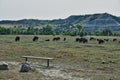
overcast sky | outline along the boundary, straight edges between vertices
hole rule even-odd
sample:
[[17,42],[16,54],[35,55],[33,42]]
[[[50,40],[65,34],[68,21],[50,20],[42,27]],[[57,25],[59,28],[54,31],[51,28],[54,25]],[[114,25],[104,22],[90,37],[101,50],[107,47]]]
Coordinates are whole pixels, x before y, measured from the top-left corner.
[[105,13],[105,12],[118,16],[120,16],[120,0],[0,0],[0,20],[11,20],[28,19],[53,19],[66,18],[71,15],[81,15],[88,14],[101,13]]

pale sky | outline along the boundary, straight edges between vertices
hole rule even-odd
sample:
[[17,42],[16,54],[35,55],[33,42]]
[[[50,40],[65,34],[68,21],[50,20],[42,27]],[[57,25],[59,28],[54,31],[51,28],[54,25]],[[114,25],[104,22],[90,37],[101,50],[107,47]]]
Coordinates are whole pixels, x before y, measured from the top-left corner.
[[57,19],[61,18],[63,19],[69,17],[71,15],[83,15],[88,14],[101,13],[105,13],[105,12],[118,16],[120,16],[120,0],[0,0],[0,20],[11,20],[28,19],[40,19],[44,20],[49,19]]

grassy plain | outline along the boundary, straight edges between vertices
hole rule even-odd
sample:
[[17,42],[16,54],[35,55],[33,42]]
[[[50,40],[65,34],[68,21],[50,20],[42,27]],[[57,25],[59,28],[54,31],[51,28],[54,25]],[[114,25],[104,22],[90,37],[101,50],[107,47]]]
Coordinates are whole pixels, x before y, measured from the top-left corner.
[[[120,37],[104,37],[105,36],[94,37],[97,38],[104,39],[109,38],[109,41],[104,43],[105,44],[98,44],[97,41],[93,40],[94,41],[88,41],[88,43],[86,44],[75,42],[75,38],[77,37],[66,36],[60,36],[62,40],[58,41],[52,41],[53,37],[55,37],[56,36],[48,35],[36,35],[39,36],[39,40],[37,42],[33,42],[32,39],[35,36],[33,35],[19,35],[21,39],[20,40],[19,42],[15,42],[15,40],[14,40],[16,35],[0,35],[0,61],[13,62],[18,62],[20,63],[24,61],[21,57],[22,56],[28,55],[31,56],[35,56],[52,57],[56,59],[50,63],[53,63],[50,65],[54,65],[59,67],[58,69],[62,70],[63,73],[70,74],[72,78],[66,78],[59,76],[58,77],[47,75],[47,76],[38,71],[25,73],[26,74],[19,73],[19,66],[20,64],[13,66],[14,65],[10,65],[10,70],[6,71],[0,71],[0,80],[9,80],[7,79],[14,80],[119,80],[120,78],[120,43],[117,42],[120,41]],[[38,62],[40,61],[38,60],[31,60],[33,59],[29,60],[34,63],[34,62]],[[117,38],[119,40],[114,42],[112,40],[113,38]],[[63,41],[63,38],[66,37],[67,41]],[[50,39],[50,41],[45,41],[46,39]],[[85,36],[85,37],[89,39],[89,36]],[[43,62],[41,62],[39,63],[43,64]],[[14,67],[17,66],[18,68]]]

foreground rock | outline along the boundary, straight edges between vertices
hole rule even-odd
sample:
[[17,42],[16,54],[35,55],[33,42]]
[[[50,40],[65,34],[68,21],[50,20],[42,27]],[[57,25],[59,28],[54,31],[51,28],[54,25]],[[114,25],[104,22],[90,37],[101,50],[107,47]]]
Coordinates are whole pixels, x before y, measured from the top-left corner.
[[0,62],[0,70],[8,70],[8,64],[5,62]]
[[29,62],[25,62],[23,63],[22,63],[20,72],[30,72],[28,71],[33,70],[33,68],[31,67]]

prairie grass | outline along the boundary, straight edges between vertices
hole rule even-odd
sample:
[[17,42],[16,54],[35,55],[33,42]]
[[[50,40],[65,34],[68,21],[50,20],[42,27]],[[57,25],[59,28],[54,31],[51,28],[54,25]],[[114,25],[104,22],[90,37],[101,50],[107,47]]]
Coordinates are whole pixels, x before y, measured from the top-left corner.
[[[35,56],[52,57],[56,59],[51,63],[54,64],[63,64],[72,66],[76,68],[77,69],[85,69],[87,70],[84,72],[79,72],[84,76],[93,76],[92,80],[109,80],[110,78],[118,80],[119,78],[120,80],[120,44],[118,41],[120,41],[120,39],[119,37],[110,37],[98,36],[100,37],[93,36],[96,38],[104,39],[106,38],[110,39],[109,41],[104,43],[105,44],[98,44],[97,41],[88,41],[88,43],[86,44],[75,42],[75,38],[77,37],[65,36],[61,36],[59,35],[61,38],[61,40],[59,41],[52,41],[53,37],[55,37],[56,36],[48,35],[36,35],[40,38],[39,39],[37,42],[33,42],[32,39],[35,36],[33,35],[18,35],[20,36],[20,40],[19,42],[15,42],[14,38],[15,40],[16,35],[0,35],[0,61],[12,61],[21,62],[25,61],[20,57],[27,55],[31,56]],[[23,78],[18,80],[26,79],[25,78],[30,75],[24,76],[21,73],[20,76],[21,76],[25,77]],[[112,41],[113,38],[117,38],[119,40],[115,42]],[[95,70],[96,72],[96,74],[92,72],[87,71],[88,70]],[[67,41],[63,41],[63,38],[66,37]],[[84,36],[88,39],[89,39],[90,36]],[[46,39],[50,39],[50,41],[45,41]],[[15,76],[18,76],[19,77],[19,73]],[[7,75],[10,75],[9,77],[12,75],[9,74]],[[13,78],[15,79],[17,80],[17,78]],[[39,60],[35,60],[36,62],[37,61]],[[33,61],[34,61],[34,60],[30,60]],[[32,74],[31,72],[30,74]],[[4,74],[3,76],[5,76]],[[2,80],[1,78],[0,80]]]

